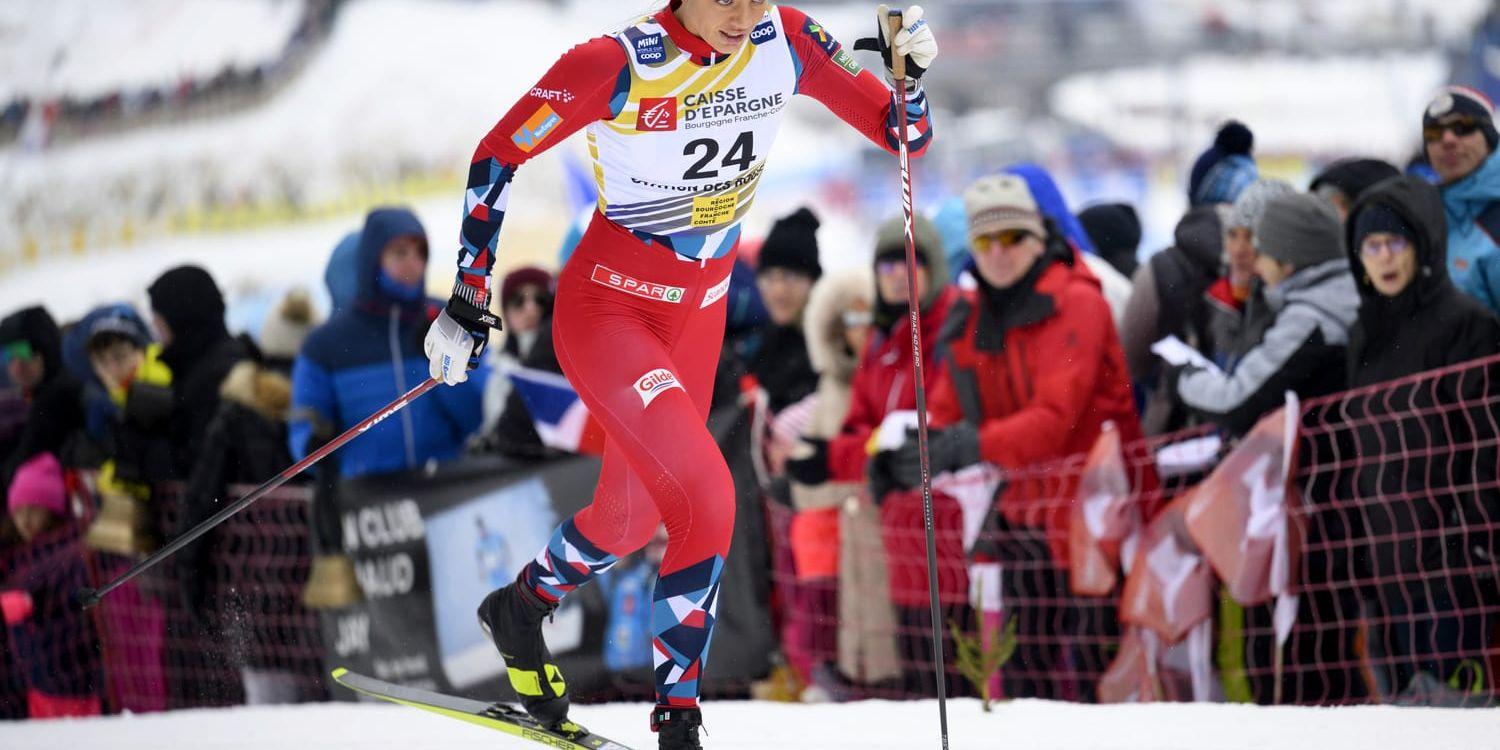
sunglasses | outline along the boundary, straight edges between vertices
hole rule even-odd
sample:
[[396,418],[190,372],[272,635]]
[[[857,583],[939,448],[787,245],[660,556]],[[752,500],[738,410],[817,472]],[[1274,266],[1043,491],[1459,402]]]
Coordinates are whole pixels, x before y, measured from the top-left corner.
[[520,308],[529,302],[534,303],[540,307],[544,307],[551,301],[551,297],[547,295],[538,293],[527,293],[523,292],[513,297],[506,301],[505,306],[509,308]]
[[35,356],[35,351],[29,341],[17,341],[5,345],[3,349],[3,355],[6,360],[17,360],[22,361],[29,360]]
[[1480,123],[1473,118],[1461,117],[1445,123],[1438,123],[1423,127],[1423,140],[1428,143],[1440,141],[1445,131],[1451,131],[1455,136],[1462,137],[1469,136],[1480,130]]
[[1032,232],[1022,229],[1007,229],[1002,231],[976,236],[971,239],[971,246],[974,252],[983,254],[989,252],[997,245],[1004,248],[1013,247],[1022,243],[1029,237],[1035,236]]
[[1411,243],[1402,235],[1390,235],[1384,238],[1372,235],[1368,237],[1361,243],[1360,250],[1363,255],[1371,257],[1378,256],[1384,249],[1394,255],[1400,254],[1411,248]]

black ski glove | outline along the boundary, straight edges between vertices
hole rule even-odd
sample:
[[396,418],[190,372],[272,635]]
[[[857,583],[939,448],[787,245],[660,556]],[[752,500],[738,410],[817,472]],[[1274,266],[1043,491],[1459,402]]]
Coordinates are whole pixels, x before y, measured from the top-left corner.
[[784,466],[786,475],[794,481],[804,485],[815,486],[827,482],[830,477],[828,462],[828,440],[819,438],[803,438]]

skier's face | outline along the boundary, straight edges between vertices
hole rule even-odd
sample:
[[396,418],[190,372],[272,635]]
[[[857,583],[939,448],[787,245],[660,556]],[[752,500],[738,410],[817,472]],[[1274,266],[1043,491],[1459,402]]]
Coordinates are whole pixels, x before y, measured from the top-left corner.
[[765,0],[683,0],[673,13],[688,31],[704,40],[718,52],[727,55],[737,51],[748,39],[749,33],[762,18],[768,7]]

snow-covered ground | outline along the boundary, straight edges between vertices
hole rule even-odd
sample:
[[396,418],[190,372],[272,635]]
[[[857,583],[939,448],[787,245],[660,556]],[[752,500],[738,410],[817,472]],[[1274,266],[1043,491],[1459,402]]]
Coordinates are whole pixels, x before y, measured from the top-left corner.
[[[250,68],[274,60],[286,44],[304,9],[299,0],[8,0],[0,4],[0,104],[15,96],[40,97],[67,95],[87,98],[121,90],[171,87],[185,76],[208,78],[226,67]],[[235,33],[204,33],[205,29],[231,30]]]
[[[1030,700],[1000,704],[986,715],[975,700],[956,700],[949,704],[950,747],[960,750],[1368,750],[1494,748],[1500,737],[1500,710],[1367,707],[1332,709],[1180,704],[1089,706]],[[322,750],[519,750],[538,746],[468,724],[394,706],[360,704],[318,704],[298,706],[204,710],[98,719],[0,724],[0,745],[10,750],[100,749],[105,750],[156,750],[165,746],[202,750],[267,750],[275,748]],[[705,747],[715,750],[765,750],[772,748],[831,750],[907,750],[939,747],[938,713],[934,701],[805,705],[752,702],[707,703]],[[642,750],[656,746],[646,727],[648,707],[640,703],[575,707],[574,718],[594,730]]]

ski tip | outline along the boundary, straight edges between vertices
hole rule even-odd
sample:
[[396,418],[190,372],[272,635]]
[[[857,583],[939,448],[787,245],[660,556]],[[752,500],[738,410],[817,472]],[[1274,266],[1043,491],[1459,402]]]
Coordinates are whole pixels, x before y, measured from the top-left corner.
[[331,673],[332,678],[336,681],[341,681],[344,676],[350,672],[347,669],[342,667],[337,667],[332,670]]

